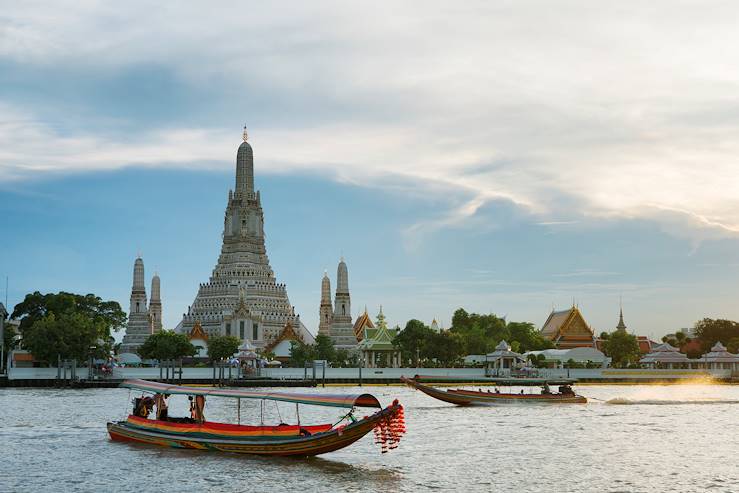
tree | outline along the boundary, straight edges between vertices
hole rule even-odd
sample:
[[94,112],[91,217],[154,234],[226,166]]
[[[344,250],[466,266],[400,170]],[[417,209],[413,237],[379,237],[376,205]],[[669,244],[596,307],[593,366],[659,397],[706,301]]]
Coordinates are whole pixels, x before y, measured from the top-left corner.
[[336,358],[336,351],[333,342],[330,337],[324,334],[318,334],[315,339],[315,347],[316,359],[321,360],[325,360],[329,362],[333,362]]
[[624,331],[615,330],[603,344],[604,353],[612,359],[612,365],[618,367],[625,367],[634,362],[638,361],[640,357],[640,352],[637,337]]
[[55,363],[58,357],[83,361],[90,356],[107,357],[112,347],[111,330],[117,331],[125,325],[126,316],[116,301],[105,301],[93,294],[81,295],[65,292],[42,294],[37,291],[26,295],[23,301],[15,306],[12,318],[20,318],[20,330],[23,337],[23,344],[38,360]]
[[694,330],[697,338],[700,342],[702,351],[707,352],[717,342],[721,342],[727,344],[733,339],[739,337],[739,323],[733,321],[721,319],[713,319],[705,318],[695,324]]
[[[17,334],[14,327],[8,325],[6,320],[4,325],[3,334],[3,341],[0,341],[3,345],[4,349],[4,354],[8,354],[8,353],[11,348],[14,339]],[[6,314],[3,318],[7,318]]]
[[348,366],[349,358],[350,360],[349,353],[346,349],[337,349],[335,357],[333,361],[335,367],[344,367]]
[[58,316],[64,313],[79,313],[91,319],[96,323],[101,322],[107,330],[106,336],[110,335],[109,330],[117,331],[124,327],[127,318],[117,301],[104,301],[99,297],[93,294],[81,295],[65,292],[42,294],[37,291],[26,295],[23,301],[15,306],[11,319],[21,319],[20,330],[22,334],[37,321],[52,313]]
[[294,367],[305,367],[306,363],[317,359],[317,355],[314,346],[305,344],[299,341],[290,341],[291,346],[290,351],[290,364]]
[[432,332],[428,342],[424,348],[424,355],[426,358],[433,359],[446,366],[453,366],[460,360],[463,355],[464,349],[464,342],[463,337],[459,334],[448,331],[438,333]]
[[197,350],[185,334],[179,334],[172,331],[163,330],[148,336],[144,343],[138,348],[138,354],[144,359],[153,359],[160,360],[178,359],[183,357],[194,356]]
[[218,361],[224,359],[229,358],[239,351],[238,350],[241,340],[234,336],[223,335],[225,336],[211,336],[208,340],[208,356],[211,361]]
[[422,322],[416,319],[412,319],[407,322],[405,328],[393,339],[393,346],[401,352],[402,361],[413,361],[417,368],[419,364],[418,358],[425,345],[427,344],[434,332]]

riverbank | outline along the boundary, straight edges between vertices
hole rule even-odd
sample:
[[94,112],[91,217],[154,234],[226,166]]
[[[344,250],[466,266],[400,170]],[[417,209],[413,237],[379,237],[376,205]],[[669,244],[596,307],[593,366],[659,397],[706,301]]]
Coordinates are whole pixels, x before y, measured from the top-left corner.
[[262,375],[246,378],[237,378],[239,372],[235,371],[222,377],[214,376],[212,368],[183,368],[181,378],[163,378],[159,368],[130,368],[116,369],[112,376],[91,378],[86,368],[77,369],[75,377],[59,378],[56,368],[14,368],[10,378],[0,376],[0,387],[71,388],[115,388],[125,379],[138,378],[155,381],[176,383],[182,385],[198,385],[240,387],[298,387],[370,385],[375,386],[388,386],[403,385],[400,377],[422,375],[425,382],[437,386],[455,385],[506,386],[539,386],[542,379],[551,380],[573,379],[580,385],[664,385],[713,384],[734,385],[739,384],[739,378],[730,374],[715,374],[706,371],[684,370],[563,370],[551,369],[541,373],[538,378],[518,379],[507,376],[485,376],[483,369],[465,368],[388,368],[380,369],[330,368],[313,372],[313,369],[293,368],[265,369]]

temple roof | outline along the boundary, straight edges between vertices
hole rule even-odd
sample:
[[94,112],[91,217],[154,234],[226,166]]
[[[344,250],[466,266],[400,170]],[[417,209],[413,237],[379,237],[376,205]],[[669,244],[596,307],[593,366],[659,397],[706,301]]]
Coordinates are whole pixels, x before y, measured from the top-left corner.
[[665,363],[688,363],[688,358],[686,354],[680,352],[679,349],[674,347],[667,343],[663,343],[653,348],[652,352],[648,354],[640,360],[640,363],[654,363],[658,362]]
[[558,311],[552,311],[540,331],[541,335],[559,344],[560,339],[565,338],[570,338],[576,344],[588,343],[592,346],[594,339],[594,335],[593,331],[587,323],[578,308],[574,306],[566,310]]
[[188,336],[188,340],[199,339],[207,341],[208,337],[202,328],[200,321],[196,321],[191,331],[189,332]]
[[365,307],[364,313],[359,316],[354,323],[353,330],[358,342],[360,342],[364,339],[365,329],[374,329],[375,327]]
[[363,340],[359,343],[359,348],[365,350],[394,350],[395,348],[392,343],[392,342],[398,333],[398,329],[388,329],[385,321],[385,317],[382,311],[382,307],[380,307],[380,311],[377,320],[377,328],[365,328]]
[[730,353],[724,345],[718,340],[715,345],[711,349],[711,351],[703,355],[700,359],[706,362],[739,362],[739,355],[734,354]]
[[264,352],[271,352],[280,342],[293,340],[298,341],[305,344],[307,343],[301,335],[296,332],[290,322],[287,322],[281,332],[271,341],[264,348]]
[[520,353],[515,352],[511,351],[511,346],[503,339],[496,347],[494,352],[487,354],[486,359],[489,361],[493,361],[504,358],[512,358],[523,359]]

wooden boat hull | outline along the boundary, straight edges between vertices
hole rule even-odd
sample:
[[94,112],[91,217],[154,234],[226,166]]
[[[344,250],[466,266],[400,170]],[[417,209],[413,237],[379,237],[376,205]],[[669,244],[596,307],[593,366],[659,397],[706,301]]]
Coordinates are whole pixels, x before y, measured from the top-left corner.
[[262,455],[287,456],[313,456],[338,450],[352,444],[370,432],[382,421],[393,417],[402,409],[400,405],[394,404],[370,416],[341,428],[337,428],[307,436],[239,436],[235,437],[223,436],[197,436],[197,433],[186,436],[169,431],[162,431],[134,426],[127,421],[111,422],[107,424],[108,431],[112,440],[143,443],[168,447]]
[[546,405],[553,404],[572,404],[587,403],[587,398],[579,395],[551,394],[515,394],[471,391],[463,390],[440,390],[420,383],[414,380],[402,377],[401,380],[408,385],[436,399],[461,406],[480,405],[489,406],[508,405],[512,404],[517,405],[542,404]]

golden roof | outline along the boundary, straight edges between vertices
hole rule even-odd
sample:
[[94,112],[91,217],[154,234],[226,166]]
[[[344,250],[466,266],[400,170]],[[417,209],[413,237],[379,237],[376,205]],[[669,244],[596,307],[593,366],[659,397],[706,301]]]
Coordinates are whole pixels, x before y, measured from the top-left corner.
[[189,340],[197,339],[206,340],[209,338],[202,328],[200,321],[196,321],[191,331],[189,332],[188,337]]

